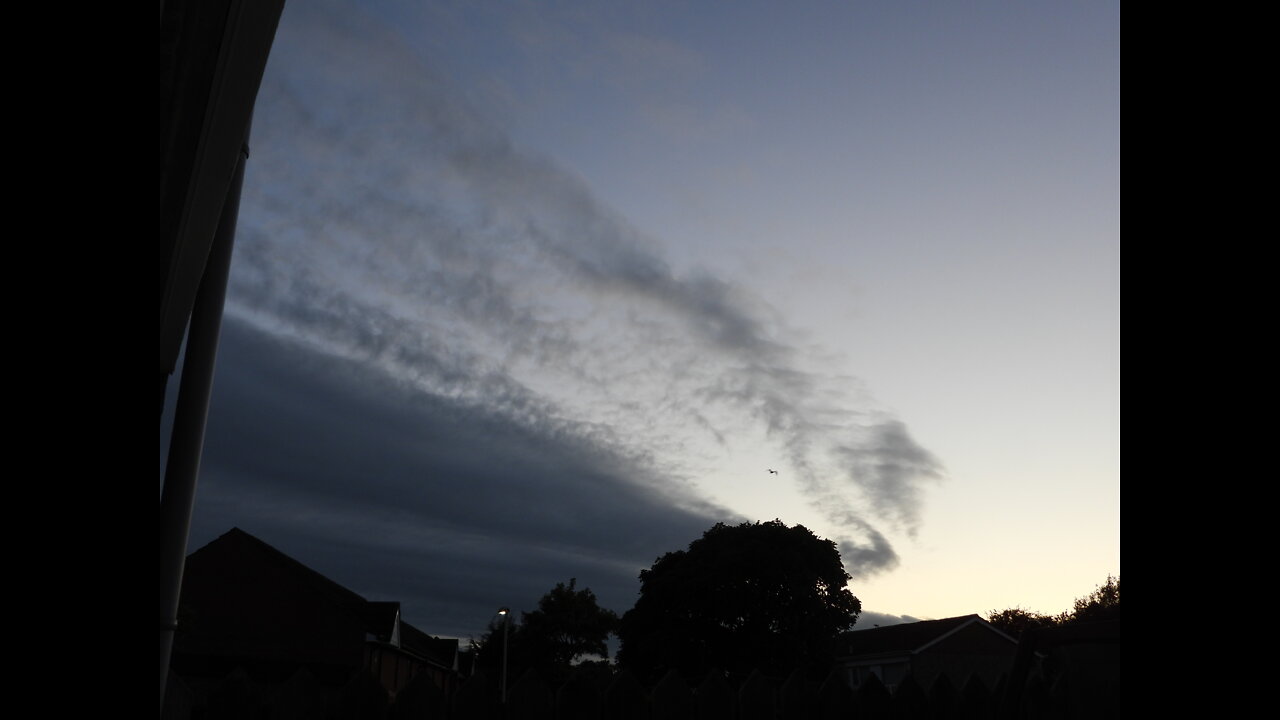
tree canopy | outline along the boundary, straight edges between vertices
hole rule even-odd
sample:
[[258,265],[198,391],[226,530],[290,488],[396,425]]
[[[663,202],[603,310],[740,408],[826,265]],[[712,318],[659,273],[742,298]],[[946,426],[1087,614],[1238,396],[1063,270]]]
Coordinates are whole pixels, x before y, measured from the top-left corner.
[[[617,617],[613,611],[599,607],[596,597],[590,589],[576,590],[576,577],[567,584],[558,583],[540,599],[536,610],[522,613],[518,624],[511,618],[507,619],[511,624],[507,631],[509,678],[513,681],[529,669],[534,669],[548,682],[559,683],[567,677],[571,664],[585,656],[596,655],[608,658],[607,638],[616,629]],[[494,619],[480,640],[475,643],[478,647],[477,665],[492,677],[498,677],[501,670],[503,642],[503,619]]]
[[1092,621],[1116,619],[1120,619],[1120,578],[1108,575],[1106,582],[1088,595],[1076,599],[1071,614],[1071,621]]
[[576,659],[585,655],[595,655],[608,658],[607,637],[616,628],[617,616],[613,611],[600,608],[593,592],[588,587],[580,591],[575,590],[576,579],[571,579],[568,585],[559,583],[540,599],[537,611],[523,613],[521,631],[525,642],[530,643],[532,651],[552,665],[567,667]]
[[618,633],[621,643],[618,662],[650,682],[674,668],[690,682],[698,682],[711,667],[742,675],[755,668],[780,675],[798,667],[822,673],[829,669],[835,636],[855,625],[862,604],[846,587],[850,576],[845,572],[835,543],[818,537],[802,525],[788,527],[779,520],[735,525],[716,524],[682,551],[668,552],[640,574],[640,596],[634,608],[623,616]]
[[1018,638],[1025,630],[1041,627],[1052,627],[1061,624],[1062,616],[1046,615],[1020,607],[1014,607],[999,611],[991,611],[988,615],[987,619],[991,624],[1014,638]]
[[1087,595],[1076,599],[1071,610],[1066,610],[1056,615],[1046,615],[1019,607],[1015,607],[989,613],[987,619],[993,625],[1016,638],[1024,631],[1031,628],[1060,626],[1072,623],[1116,619],[1120,619],[1120,578],[1108,575],[1106,582]]

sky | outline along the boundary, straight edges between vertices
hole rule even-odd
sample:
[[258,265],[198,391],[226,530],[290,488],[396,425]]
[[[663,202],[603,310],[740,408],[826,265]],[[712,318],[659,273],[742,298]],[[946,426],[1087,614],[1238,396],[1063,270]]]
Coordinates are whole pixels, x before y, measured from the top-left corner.
[[1055,614],[1120,570],[1119,385],[1119,3],[622,2],[288,2],[259,91],[189,550],[237,525],[371,600],[400,600],[404,619],[435,636],[479,637],[499,606],[531,611],[542,593],[572,577],[621,614],[637,599],[639,571],[716,524],[781,519],[836,542],[864,612],[858,627],[1022,607]]

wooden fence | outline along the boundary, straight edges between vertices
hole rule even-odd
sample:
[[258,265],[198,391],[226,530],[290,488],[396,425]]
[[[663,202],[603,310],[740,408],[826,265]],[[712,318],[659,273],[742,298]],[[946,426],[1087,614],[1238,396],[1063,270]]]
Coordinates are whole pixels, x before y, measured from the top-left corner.
[[[358,673],[342,688],[324,688],[302,669],[286,683],[268,687],[254,682],[241,670],[220,681],[188,684],[172,674],[161,720],[647,720],[906,720],[917,718],[971,720],[995,718],[1003,693],[1004,678],[991,690],[974,675],[958,688],[946,675],[940,675],[926,691],[909,677],[891,692],[873,678],[853,693],[835,671],[821,684],[806,681],[798,672],[782,681],[754,673],[736,689],[715,673],[693,689],[672,673],[648,691],[626,670],[614,675],[606,688],[585,675],[575,676],[555,691],[530,672],[510,687],[504,705],[494,684],[480,673],[468,679],[449,698],[424,674],[416,678],[392,699],[370,673]],[[1115,684],[1085,692],[1059,681],[1049,688],[1038,673],[1028,677],[1015,717],[1031,720],[1069,718],[1107,718],[1118,716]]]

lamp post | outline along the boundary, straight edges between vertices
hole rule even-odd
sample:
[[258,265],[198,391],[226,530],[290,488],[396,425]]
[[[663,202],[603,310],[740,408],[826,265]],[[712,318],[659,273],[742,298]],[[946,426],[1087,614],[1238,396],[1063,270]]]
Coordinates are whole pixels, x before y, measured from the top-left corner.
[[504,629],[503,658],[501,681],[501,692],[502,702],[505,704],[507,692],[507,675],[508,653],[509,617],[510,612],[508,607],[503,607],[498,610],[498,614],[504,617],[503,625]]

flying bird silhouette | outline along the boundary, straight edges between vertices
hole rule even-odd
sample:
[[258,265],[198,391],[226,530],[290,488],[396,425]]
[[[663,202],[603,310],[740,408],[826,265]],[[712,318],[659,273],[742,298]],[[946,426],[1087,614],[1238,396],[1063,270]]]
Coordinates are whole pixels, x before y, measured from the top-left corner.
[[778,474],[778,471],[772,469],[768,469],[768,472],[772,474]]

